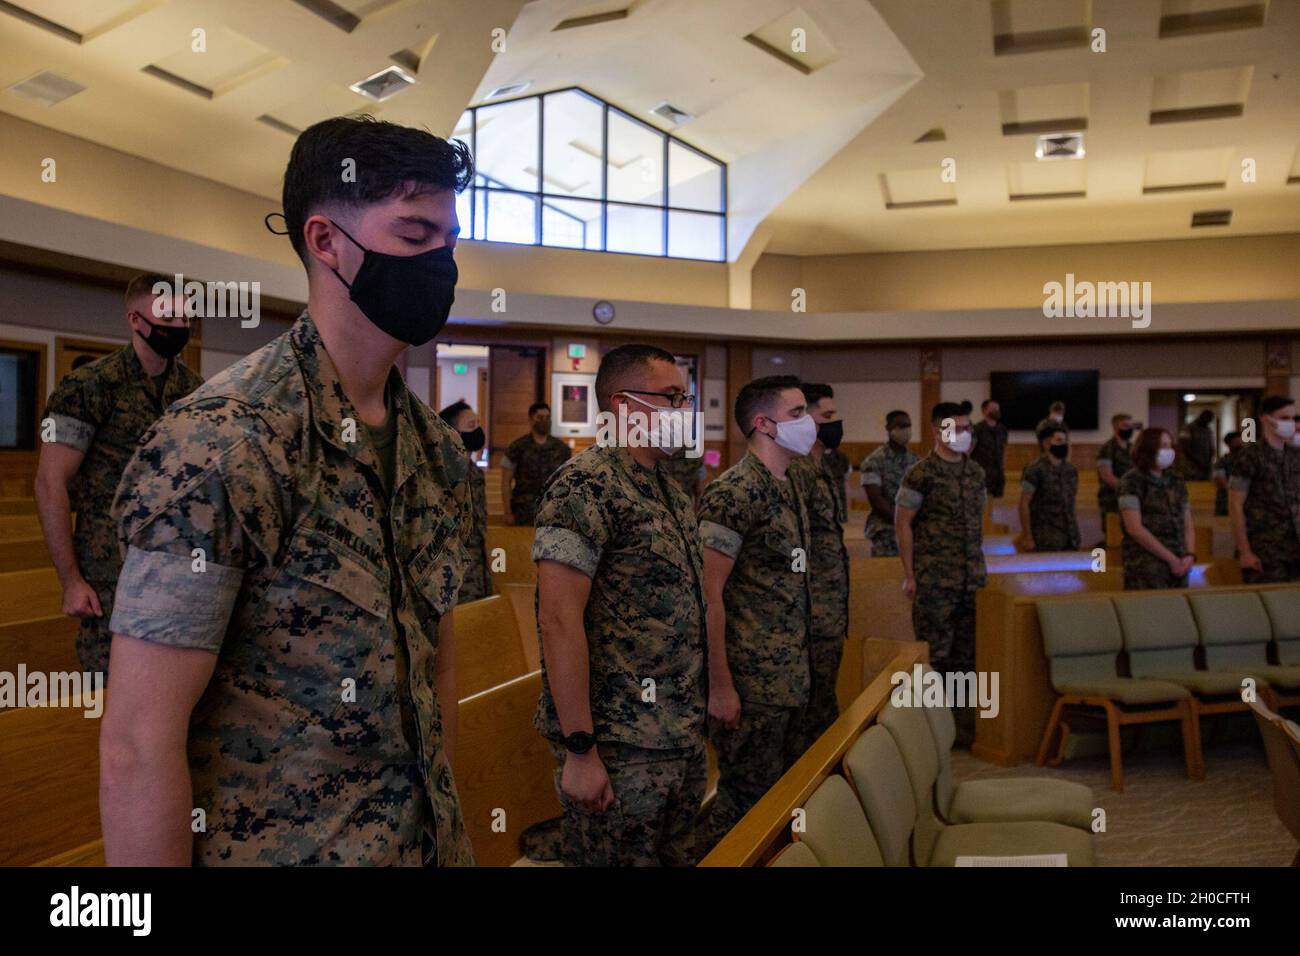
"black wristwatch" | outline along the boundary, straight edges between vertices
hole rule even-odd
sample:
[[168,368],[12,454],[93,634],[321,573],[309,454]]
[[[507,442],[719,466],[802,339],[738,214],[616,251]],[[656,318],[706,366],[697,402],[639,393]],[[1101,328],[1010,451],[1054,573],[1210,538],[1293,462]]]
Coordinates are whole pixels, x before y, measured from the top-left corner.
[[579,755],[587,754],[595,745],[596,739],[592,733],[582,731],[578,731],[561,738],[565,747],[569,752]]

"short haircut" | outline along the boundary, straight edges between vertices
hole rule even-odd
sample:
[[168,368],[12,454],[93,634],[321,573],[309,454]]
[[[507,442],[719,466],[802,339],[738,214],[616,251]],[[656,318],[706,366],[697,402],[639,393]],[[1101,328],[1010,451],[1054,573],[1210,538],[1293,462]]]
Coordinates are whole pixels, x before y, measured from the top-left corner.
[[833,389],[830,385],[821,383],[802,383],[800,387],[804,395],[805,401],[808,405],[813,405],[826,398],[833,398],[834,394]]
[[930,420],[933,425],[938,425],[945,419],[969,415],[970,409],[969,403],[940,402],[932,407]]
[[456,401],[442,409],[439,413],[439,417],[449,426],[454,430],[456,429],[456,421],[461,414],[466,411],[472,411],[471,405],[463,401]]
[[886,429],[888,430],[894,427],[892,423],[900,419],[907,419],[910,425],[911,416],[908,412],[901,410],[891,410],[885,417],[885,421]]
[[1128,419],[1132,419],[1132,415],[1125,413],[1118,413],[1111,416],[1111,423],[1113,427],[1118,425],[1122,421]]
[[1066,406],[1065,405],[1064,401],[1058,399],[1052,402],[1049,411],[1059,411],[1064,412]]
[[1051,439],[1055,434],[1060,433],[1068,435],[1068,430],[1061,423],[1050,422],[1045,425],[1036,431],[1036,439],[1040,444]]
[[1155,469],[1157,456],[1162,444],[1162,436],[1170,435],[1168,431],[1157,426],[1149,426],[1141,431],[1134,443],[1131,455],[1135,468],[1142,472],[1149,472]]
[[752,420],[758,414],[768,412],[781,392],[791,389],[801,389],[801,384],[798,378],[792,375],[775,375],[756,379],[748,383],[741,388],[736,398],[733,410],[735,421],[747,440],[754,431]]
[[1236,431],[1230,431],[1224,435],[1224,439],[1225,444],[1229,444],[1232,440],[1241,438],[1240,432]]
[[527,414],[530,419],[538,411],[544,409],[550,412],[550,407],[548,403],[540,401],[530,404]]
[[602,411],[609,411],[611,396],[628,384],[628,379],[647,369],[651,362],[662,361],[674,366],[677,358],[671,353],[656,346],[641,344],[625,344],[612,349],[602,357],[595,382],[595,391],[598,407]]
[[[164,284],[170,290],[174,288],[176,275],[168,276],[157,273],[142,273],[132,278],[127,285],[124,298],[125,302],[128,306],[139,298],[144,297],[155,298],[154,288],[157,284]],[[184,278],[181,277],[181,290],[183,291]],[[151,319],[156,316],[147,316]]]
[[986,410],[989,405],[994,403],[998,400],[992,398],[988,398],[984,400],[980,404],[981,411]]
[[1261,414],[1266,414],[1271,415],[1278,410],[1289,405],[1295,404],[1295,400],[1289,396],[1277,395],[1268,395],[1262,401],[1260,407]]
[[[309,127],[297,136],[284,175],[282,198],[283,213],[292,247],[306,266],[309,260],[303,233],[306,220],[326,206],[359,207],[378,203],[400,195],[404,198],[447,190],[462,191],[473,179],[473,163],[468,147],[458,140],[446,141],[426,131],[378,120],[368,115],[329,118]],[[349,181],[342,175],[348,160],[355,172],[355,181]]]

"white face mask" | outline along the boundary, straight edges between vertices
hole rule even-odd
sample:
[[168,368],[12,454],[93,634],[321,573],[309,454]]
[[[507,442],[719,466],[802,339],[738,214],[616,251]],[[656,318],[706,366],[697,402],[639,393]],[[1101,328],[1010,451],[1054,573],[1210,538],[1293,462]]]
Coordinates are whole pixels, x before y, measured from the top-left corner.
[[629,444],[657,447],[670,457],[688,447],[691,441],[690,429],[692,422],[687,410],[654,405],[635,395],[626,396],[650,410],[646,413],[651,419],[650,429],[629,423]]
[[1171,448],[1160,448],[1158,452],[1156,461],[1158,468],[1162,470],[1167,469],[1173,465],[1175,458],[1175,450]]
[[817,426],[810,414],[806,414],[799,418],[788,421],[777,422],[777,434],[774,440],[780,446],[798,455],[807,455],[811,450],[817,439]]
[[1277,435],[1283,439],[1290,439],[1296,434],[1296,424],[1294,420],[1286,419],[1273,419],[1273,424]]
[[1059,423],[1063,422],[1063,414],[1053,414],[1049,416],[1050,420],[1056,423]]
[[969,431],[959,431],[954,434],[953,438],[944,444],[952,451],[959,454],[966,454],[972,446],[972,433]]

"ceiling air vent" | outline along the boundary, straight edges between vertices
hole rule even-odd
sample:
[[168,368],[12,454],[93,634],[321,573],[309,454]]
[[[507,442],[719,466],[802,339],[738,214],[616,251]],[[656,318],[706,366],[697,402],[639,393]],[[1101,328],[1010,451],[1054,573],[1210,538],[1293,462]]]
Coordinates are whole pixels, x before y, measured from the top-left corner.
[[1232,210],[1209,210],[1211,211],[1194,212],[1192,216],[1191,227],[1195,228],[1211,226],[1225,226],[1230,224],[1232,216]]
[[348,88],[376,102],[382,102],[413,85],[418,81],[401,67],[393,66],[372,75]]
[[695,120],[695,116],[668,103],[664,102],[648,111],[675,126],[680,126]]
[[588,26],[608,22],[626,19],[629,14],[629,9],[623,9],[608,12],[570,18],[562,21],[552,28],[552,32]]
[[1035,153],[1036,158],[1040,160],[1063,159],[1076,159],[1083,158],[1085,154],[1082,132],[1072,132],[1043,135],[1038,137]]
[[47,106],[52,106],[86,89],[83,85],[51,71],[43,71],[7,88],[7,92]]
[[485,98],[487,100],[510,96],[520,93],[527,89],[531,84],[531,80],[504,85],[496,88],[487,94]]
[[936,127],[929,130],[913,141],[917,144],[922,143],[946,141],[946,134],[944,129]]

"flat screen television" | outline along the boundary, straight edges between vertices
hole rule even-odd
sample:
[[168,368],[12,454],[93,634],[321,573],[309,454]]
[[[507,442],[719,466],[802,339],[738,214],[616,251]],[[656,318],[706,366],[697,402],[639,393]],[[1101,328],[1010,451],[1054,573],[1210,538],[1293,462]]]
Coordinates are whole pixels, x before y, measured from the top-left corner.
[[0,348],[0,450],[29,450],[35,448],[36,436],[37,394],[39,371],[38,365],[42,355],[40,351],[15,348]]
[[1066,406],[1065,424],[1073,430],[1086,431],[1097,429],[1099,421],[1099,372],[1095,370],[1055,370],[1022,372],[990,372],[990,396],[1001,405],[1003,425],[1012,430],[1032,430],[1047,416],[1051,403],[1060,399]]

